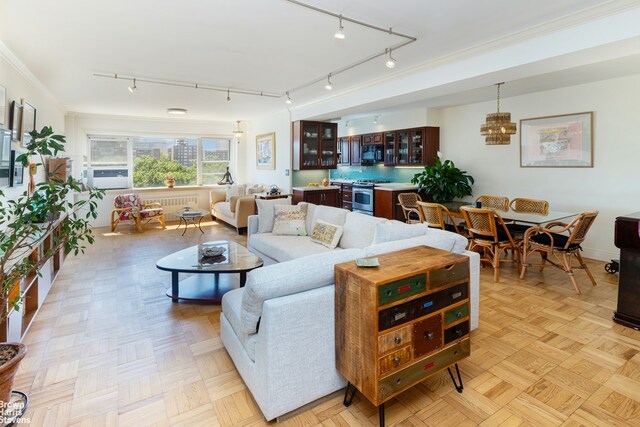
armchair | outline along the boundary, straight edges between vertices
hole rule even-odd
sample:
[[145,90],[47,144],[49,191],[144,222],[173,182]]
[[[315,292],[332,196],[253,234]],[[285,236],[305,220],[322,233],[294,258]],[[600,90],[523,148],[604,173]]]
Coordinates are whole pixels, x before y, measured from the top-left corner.
[[256,214],[255,194],[245,195],[231,195],[227,201],[226,194],[226,188],[221,188],[210,191],[210,210],[213,220],[221,220],[233,226],[237,229],[238,234],[242,234],[242,231],[246,229],[248,222],[248,216]]
[[166,229],[163,207],[158,203],[143,203],[137,193],[119,195],[114,198],[114,208],[111,214],[111,231],[114,231],[118,224],[125,222],[133,223],[139,232],[143,232],[142,225],[147,224],[152,221],[158,221]]

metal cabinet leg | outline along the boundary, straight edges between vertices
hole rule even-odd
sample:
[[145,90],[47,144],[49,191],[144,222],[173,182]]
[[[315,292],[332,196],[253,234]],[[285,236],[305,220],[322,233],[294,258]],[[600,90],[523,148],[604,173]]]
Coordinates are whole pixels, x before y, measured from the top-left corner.
[[347,385],[343,402],[343,405],[346,407],[350,406],[354,397],[356,392],[356,388],[349,382]]
[[383,403],[378,407],[379,411],[379,423],[380,427],[384,427],[385,425],[385,418],[384,403]]
[[458,393],[462,393],[462,392],[464,388],[459,369],[458,365],[456,362],[455,367],[456,371],[458,380],[457,383],[454,377],[450,367],[448,368],[447,368],[455,388]]

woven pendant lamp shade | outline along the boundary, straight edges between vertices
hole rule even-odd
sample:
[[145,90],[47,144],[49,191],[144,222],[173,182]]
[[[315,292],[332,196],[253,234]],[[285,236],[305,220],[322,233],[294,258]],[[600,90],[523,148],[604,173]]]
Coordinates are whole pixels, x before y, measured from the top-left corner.
[[510,144],[510,136],[516,133],[516,124],[511,121],[511,114],[506,112],[500,112],[500,86],[504,83],[498,83],[497,109],[496,113],[487,114],[486,123],[482,124],[480,130],[482,136],[485,136],[485,141],[486,145],[506,145]]

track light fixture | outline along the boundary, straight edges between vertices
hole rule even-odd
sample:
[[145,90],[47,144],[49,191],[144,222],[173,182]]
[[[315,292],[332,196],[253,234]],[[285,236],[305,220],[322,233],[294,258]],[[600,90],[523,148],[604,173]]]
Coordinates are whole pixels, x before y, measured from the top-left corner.
[[286,93],[287,100],[286,98],[286,104],[292,104],[292,100],[290,96],[288,90]]
[[133,79],[133,85],[128,87],[128,90],[132,93],[134,93],[137,89],[136,83],[136,79],[134,77]]
[[394,68],[396,65],[396,61],[391,55],[391,53],[392,49],[387,49],[388,51],[388,58],[385,64],[387,68]]
[[333,88],[333,86],[330,79],[331,77],[331,73],[329,73],[327,79],[327,83],[325,85],[325,89],[329,91],[331,91]]
[[226,100],[229,101],[231,101],[230,95],[230,91],[228,89],[227,91],[227,96]]
[[234,130],[233,131],[234,136],[239,139],[243,134],[244,132],[240,129],[240,125],[241,121],[237,119],[236,124],[236,129]]
[[378,123],[378,117],[380,117],[376,115],[375,117],[374,115],[373,123],[376,124]]
[[349,120],[345,121],[345,127],[348,128],[349,126],[349,121],[347,121]]
[[346,36],[345,37],[344,29],[342,23],[342,15],[339,15],[339,27],[338,29],[334,34],[335,39],[344,40]]

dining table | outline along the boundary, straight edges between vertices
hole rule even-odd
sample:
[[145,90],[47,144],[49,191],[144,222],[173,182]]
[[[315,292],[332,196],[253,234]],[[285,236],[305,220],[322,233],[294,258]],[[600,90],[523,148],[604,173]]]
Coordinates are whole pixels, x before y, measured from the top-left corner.
[[[503,220],[534,225],[539,225],[560,220],[578,215],[578,213],[561,211],[550,210],[545,214],[540,214],[527,212],[523,212],[511,209],[507,210],[501,210],[492,208],[488,208],[501,216]],[[474,202],[454,201],[442,203],[449,211],[451,216],[455,218],[463,219],[460,209],[463,206],[474,206]]]

